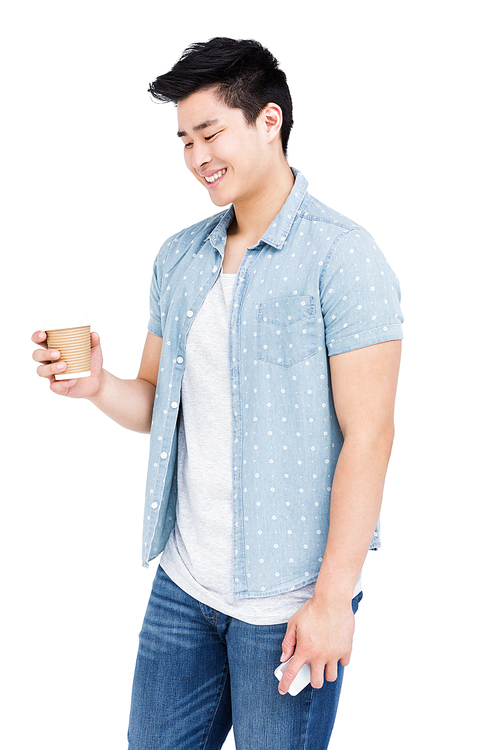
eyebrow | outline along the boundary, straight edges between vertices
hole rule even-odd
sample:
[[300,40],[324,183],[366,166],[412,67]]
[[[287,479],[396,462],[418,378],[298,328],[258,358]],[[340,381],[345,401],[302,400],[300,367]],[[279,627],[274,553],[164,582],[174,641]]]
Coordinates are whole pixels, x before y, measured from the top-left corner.
[[[193,131],[196,132],[212,126],[219,122],[217,118],[211,119],[201,123],[193,127]],[[187,136],[187,133],[184,131],[178,131],[177,136],[181,138]]]

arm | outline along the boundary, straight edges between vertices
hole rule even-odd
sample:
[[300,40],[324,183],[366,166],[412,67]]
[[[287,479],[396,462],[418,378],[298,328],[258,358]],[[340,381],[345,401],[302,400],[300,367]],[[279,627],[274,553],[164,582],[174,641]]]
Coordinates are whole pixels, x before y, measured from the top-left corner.
[[149,433],[151,424],[153,408],[162,343],[163,339],[148,332],[137,378],[133,380],[123,380],[102,369],[101,383],[98,392],[88,399],[108,416],[122,426],[135,431]]
[[56,381],[54,376],[56,372],[63,372],[66,366],[64,362],[58,363],[60,356],[59,352],[46,350],[46,333],[38,331],[31,339],[45,348],[34,350],[33,359],[41,364],[37,370],[39,376],[47,378],[54,393],[74,398],[87,398],[112,419],[128,429],[148,433],[150,429],[162,343],[162,338],[148,332],[137,378],[132,380],[121,380],[102,368],[102,355],[98,333],[92,333],[91,364],[91,377],[77,380]]
[[280,692],[286,692],[304,662],[311,664],[311,684],[317,688],[323,685],[323,674],[328,681],[336,680],[338,660],[344,666],[349,663],[354,629],[354,618],[351,607],[351,599],[354,587],[370,545],[380,511],[384,482],[394,434],[393,415],[401,347],[401,341],[390,341],[330,357],[332,388],[337,417],[344,436],[344,443],[335,471],[331,494],[330,525],[324,557],[312,599],[305,603],[289,622],[283,645],[283,662],[295,654],[280,683]]

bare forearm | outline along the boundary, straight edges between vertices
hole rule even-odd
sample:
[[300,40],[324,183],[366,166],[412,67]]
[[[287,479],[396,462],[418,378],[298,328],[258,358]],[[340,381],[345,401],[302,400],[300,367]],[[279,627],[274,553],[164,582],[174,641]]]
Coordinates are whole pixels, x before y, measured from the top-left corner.
[[315,591],[315,597],[326,601],[338,600],[350,601],[358,577],[369,549],[380,511],[385,477],[392,445],[393,431],[389,430],[375,437],[361,436],[347,437],[338,460],[332,487],[329,532],[323,560]]
[[97,394],[87,400],[90,401],[108,416],[125,428],[144,433],[150,432],[151,421],[155,394],[155,385],[143,379],[125,380],[118,378],[107,371],[103,370],[101,377],[101,385]]

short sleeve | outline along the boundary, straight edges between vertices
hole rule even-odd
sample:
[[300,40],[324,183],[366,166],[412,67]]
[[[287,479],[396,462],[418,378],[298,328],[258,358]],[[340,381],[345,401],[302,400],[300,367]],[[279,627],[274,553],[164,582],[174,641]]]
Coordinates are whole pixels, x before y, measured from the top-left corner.
[[160,286],[158,278],[158,258],[157,258],[154,265],[152,278],[150,288],[150,316],[148,326],[148,331],[157,336],[162,337],[163,333],[161,323],[160,298]]
[[372,238],[364,229],[356,228],[343,237],[331,250],[320,278],[320,292],[322,312],[324,320],[326,346],[330,356],[390,340],[403,339],[402,327],[403,317],[400,306],[400,288],[398,279]]

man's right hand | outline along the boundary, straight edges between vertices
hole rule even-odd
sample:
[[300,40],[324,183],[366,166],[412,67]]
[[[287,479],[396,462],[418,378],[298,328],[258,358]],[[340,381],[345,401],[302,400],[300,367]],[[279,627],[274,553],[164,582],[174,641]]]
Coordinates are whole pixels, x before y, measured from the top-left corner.
[[34,351],[33,358],[39,365],[37,372],[39,376],[48,380],[52,391],[57,394],[74,398],[87,398],[98,408],[117,423],[131,430],[146,433],[150,431],[157,379],[162,348],[162,338],[148,332],[138,375],[136,379],[124,380],[116,377],[102,367],[103,362],[99,336],[95,332],[91,334],[91,377],[66,380],[55,380],[55,374],[66,370],[66,364],[60,361],[60,352],[47,347],[45,331],[36,331],[31,340],[42,347]]
[[55,380],[55,374],[64,372],[66,368],[66,363],[60,360],[60,352],[47,347],[47,336],[45,331],[36,331],[32,337],[32,341],[44,348],[34,350],[33,355],[34,361],[40,363],[36,373],[41,377],[49,380],[51,390],[56,394],[76,398],[91,398],[97,395],[101,386],[103,361],[99,336],[94,331],[91,335],[91,376],[85,378],[65,380]]

